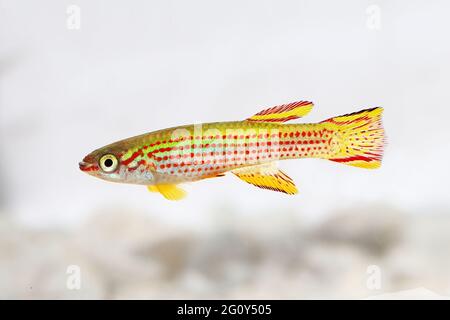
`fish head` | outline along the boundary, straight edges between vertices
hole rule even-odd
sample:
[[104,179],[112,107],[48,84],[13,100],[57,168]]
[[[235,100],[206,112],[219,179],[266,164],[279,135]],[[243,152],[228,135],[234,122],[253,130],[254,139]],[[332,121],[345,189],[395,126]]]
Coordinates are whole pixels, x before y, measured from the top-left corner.
[[92,176],[105,180],[113,182],[150,185],[154,183],[155,178],[155,174],[152,169],[147,163],[141,159],[141,154],[138,158],[132,155],[136,153],[135,148],[130,148],[125,144],[120,142],[97,149],[85,156],[79,164],[80,170]]

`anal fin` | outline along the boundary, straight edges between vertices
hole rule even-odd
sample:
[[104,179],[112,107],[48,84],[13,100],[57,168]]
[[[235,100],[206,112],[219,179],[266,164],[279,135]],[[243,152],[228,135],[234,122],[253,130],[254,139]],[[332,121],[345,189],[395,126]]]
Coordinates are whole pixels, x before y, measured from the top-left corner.
[[174,184],[161,184],[159,185],[151,185],[147,186],[147,187],[150,192],[158,192],[166,198],[166,199],[171,200],[180,200],[184,198],[187,194],[185,190],[181,188]]
[[288,194],[294,194],[298,193],[298,191],[293,180],[283,172],[277,168],[275,164],[271,163],[267,164],[259,165],[248,167],[240,168],[232,171],[237,177],[244,181],[248,183],[256,186],[260,188],[275,191],[282,192]]

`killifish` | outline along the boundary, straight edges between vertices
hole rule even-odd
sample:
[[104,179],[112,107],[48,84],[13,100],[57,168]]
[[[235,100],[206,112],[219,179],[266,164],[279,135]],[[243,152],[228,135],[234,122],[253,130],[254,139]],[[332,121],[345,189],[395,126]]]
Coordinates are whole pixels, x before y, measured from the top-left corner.
[[293,180],[278,168],[278,160],[308,158],[316,158],[325,159],[357,167],[372,169],[380,167],[382,159],[385,141],[381,118],[383,109],[379,107],[364,110],[327,119],[318,123],[286,124],[287,122],[307,115],[313,107],[313,102],[299,101],[266,109],[242,121],[219,122],[180,126],[156,131],[121,140],[98,149],[87,155],[79,164],[81,170],[100,179],[115,182],[144,185],[152,192],[158,192],[170,200],[179,200],[187,194],[179,184],[223,176],[226,172],[230,172],[240,179],[257,187],[295,195],[298,191]]

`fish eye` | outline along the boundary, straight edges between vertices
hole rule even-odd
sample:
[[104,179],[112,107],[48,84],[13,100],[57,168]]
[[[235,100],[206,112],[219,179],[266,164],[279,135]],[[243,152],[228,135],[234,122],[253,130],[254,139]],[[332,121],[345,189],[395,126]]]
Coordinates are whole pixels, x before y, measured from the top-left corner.
[[106,154],[100,158],[99,163],[100,168],[105,172],[108,173],[112,172],[116,170],[118,165],[118,161],[117,159],[114,155],[110,154]]

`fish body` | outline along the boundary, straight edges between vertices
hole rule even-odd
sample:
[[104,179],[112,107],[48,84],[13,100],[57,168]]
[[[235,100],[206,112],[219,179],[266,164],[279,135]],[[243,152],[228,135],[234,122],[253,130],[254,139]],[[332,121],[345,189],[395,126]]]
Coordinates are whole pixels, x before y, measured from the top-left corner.
[[198,125],[187,125],[156,131],[119,141],[96,150],[86,156],[80,164],[80,170],[102,179],[115,182],[147,185],[150,191],[159,192],[169,200],[177,200],[185,196],[185,192],[177,186],[182,183],[223,176],[226,172],[231,172],[241,179],[258,187],[291,194],[298,193],[293,180],[278,169],[276,163],[280,160],[308,158],[320,158],[364,168],[378,168],[381,163],[384,141],[384,131],[381,124],[382,108],[375,108],[328,119],[319,123],[307,124],[286,124],[285,122],[307,115],[314,105],[310,102],[301,101],[266,109],[243,121],[205,123]]

